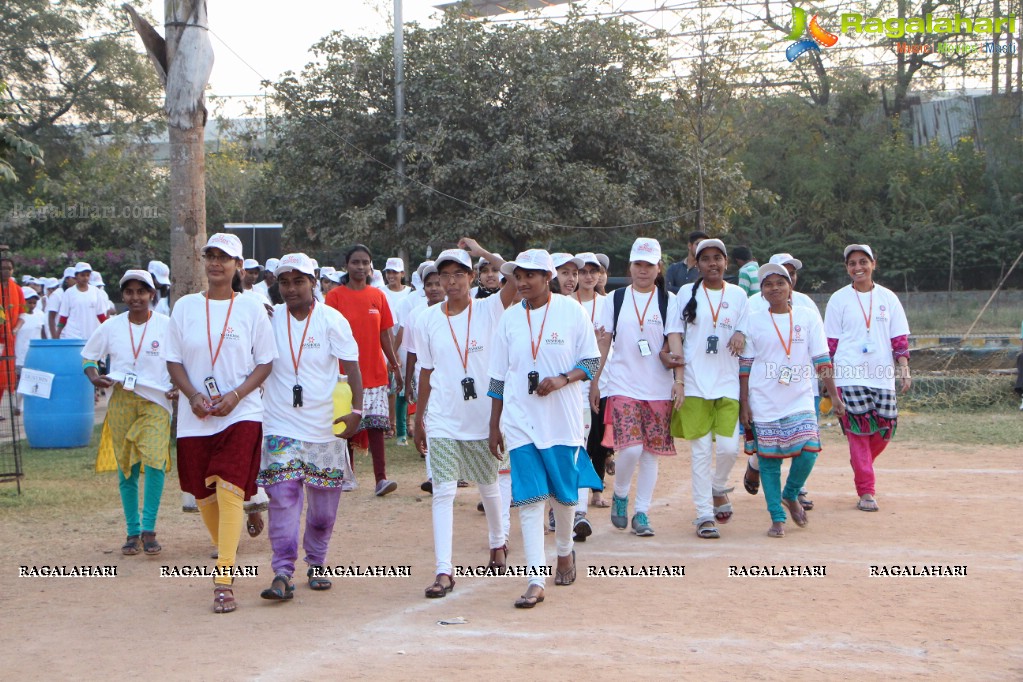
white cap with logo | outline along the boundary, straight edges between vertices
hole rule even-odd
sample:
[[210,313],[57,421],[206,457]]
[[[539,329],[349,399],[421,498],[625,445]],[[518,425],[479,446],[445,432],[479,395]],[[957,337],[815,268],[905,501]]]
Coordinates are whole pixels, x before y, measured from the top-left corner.
[[315,276],[315,269],[313,260],[303,253],[292,253],[286,255],[281,258],[274,273],[278,277],[286,272],[297,271],[308,276]]
[[137,269],[128,269],[119,281],[119,286],[123,288],[126,282],[134,280],[142,283],[150,289],[155,289],[153,278],[147,270]]
[[201,248],[201,253],[204,254],[211,248],[218,248],[226,254],[231,257],[239,260],[243,258],[243,247],[240,239],[235,235],[224,233],[216,233],[209,238],[207,244]]
[[501,268],[501,273],[507,276],[512,275],[517,268],[529,270],[539,270],[546,271],[553,275],[555,274],[552,258],[546,250],[540,249],[532,249],[519,253],[514,261],[505,263]]
[[584,267],[582,261],[571,253],[562,252],[559,252],[551,254],[552,263],[555,269],[561,268],[562,266],[570,263],[575,265],[578,268]]
[[157,284],[165,286],[171,284],[170,279],[170,269],[166,264],[158,260],[151,260],[146,268],[152,275],[154,280]]
[[590,252],[585,252],[576,254],[575,258],[581,262],[580,268],[581,268],[587,265],[595,265],[599,267],[603,265],[596,253]]
[[803,265],[801,261],[795,258],[789,253],[780,253],[770,256],[769,263],[783,266],[790,263],[797,271],[802,269]]
[[637,238],[634,242],[630,254],[629,262],[635,262],[640,261],[656,265],[660,263],[661,259],[661,248],[659,243],[656,239],[648,238]]
[[700,241],[695,250],[695,255],[698,257],[701,252],[709,248],[715,248],[721,251],[721,253],[727,257],[727,250],[723,242],[718,239],[705,239]]
[[401,258],[395,257],[391,257],[386,260],[384,271],[405,272],[405,267]]
[[472,263],[471,258],[468,252],[462,249],[447,249],[440,253],[434,262],[434,266],[438,268],[445,262],[455,262],[472,271]]

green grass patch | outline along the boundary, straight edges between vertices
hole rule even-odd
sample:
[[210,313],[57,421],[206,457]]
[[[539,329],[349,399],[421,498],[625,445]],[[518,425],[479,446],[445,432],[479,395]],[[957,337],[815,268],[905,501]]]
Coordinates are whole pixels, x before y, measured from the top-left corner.
[[[945,334],[966,333],[982,308],[984,304],[946,303],[933,303],[922,305],[917,305],[911,301],[906,311],[910,328],[913,334],[939,333]],[[1018,338],[1023,317],[1023,305],[997,305],[992,304],[978,321],[972,333],[1006,333]]]
[[1023,441],[1023,413],[1016,409],[994,409],[981,411],[945,410],[918,413],[914,412],[900,414],[896,439],[901,442],[913,441],[930,443],[976,447],[991,446],[1019,446]]

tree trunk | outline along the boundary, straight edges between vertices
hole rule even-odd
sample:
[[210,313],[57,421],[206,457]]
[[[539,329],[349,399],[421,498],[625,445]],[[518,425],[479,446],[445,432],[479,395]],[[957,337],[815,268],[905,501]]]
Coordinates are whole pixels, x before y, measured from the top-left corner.
[[206,278],[199,251],[206,242],[204,126],[200,125],[189,129],[169,128],[170,142],[170,230],[172,284],[171,293],[172,302],[189,293],[197,292],[206,288]]

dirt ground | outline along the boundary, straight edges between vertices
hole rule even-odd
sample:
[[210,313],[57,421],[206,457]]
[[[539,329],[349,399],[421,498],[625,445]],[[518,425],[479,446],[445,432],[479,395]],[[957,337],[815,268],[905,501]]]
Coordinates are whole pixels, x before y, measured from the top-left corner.
[[[930,447],[898,441],[878,460],[880,513],[857,512],[844,440],[831,429],[809,486],[816,504],[805,530],[790,524],[784,540],[766,537],[769,521],[762,494],[752,498],[741,488],[742,459],[733,470],[735,515],[718,540],[699,540],[693,532],[687,445],[679,441],[680,457],[662,463],[650,519],[657,537],[643,539],[611,527],[606,509],[590,511],[596,534],[577,546],[580,579],[570,587],[548,585],[546,601],[531,611],[511,608],[525,586],[525,578],[462,577],[448,598],[427,601],[422,591],[434,578],[429,497],[419,491],[418,463],[399,471],[397,492],[382,499],[372,497],[370,467],[360,462],[361,488],[344,496],[329,558],[333,565],[411,565],[411,577],[338,578],[330,592],[313,593],[300,578],[292,603],[269,603],[257,596],[272,580],[267,535],[241,541],[238,564],[259,566],[259,577],[237,580],[238,611],[229,615],[212,615],[209,578],[159,578],[160,566],[209,565],[210,544],[198,515],[182,514],[171,474],[157,530],[165,551],[158,557],[122,557],[123,525],[115,485],[111,482],[109,505],[33,527],[13,522],[0,527],[0,587],[2,595],[3,678],[320,680],[344,678],[601,678],[625,675],[637,679],[831,679],[873,676],[891,679],[1023,679],[1021,535],[1012,519],[1023,519],[1023,498],[1014,492],[1023,471],[1019,448]],[[455,510],[455,564],[477,565],[487,558],[485,525],[474,487],[460,491]],[[18,578],[18,565],[117,565],[116,578]],[[685,577],[586,577],[586,566],[684,564]],[[729,565],[826,565],[826,577],[728,577]],[[869,577],[870,565],[967,565],[966,577]],[[509,563],[522,564],[521,538],[514,510]],[[442,626],[437,621],[460,616],[468,623]],[[553,561],[553,537],[548,537],[548,557]]]

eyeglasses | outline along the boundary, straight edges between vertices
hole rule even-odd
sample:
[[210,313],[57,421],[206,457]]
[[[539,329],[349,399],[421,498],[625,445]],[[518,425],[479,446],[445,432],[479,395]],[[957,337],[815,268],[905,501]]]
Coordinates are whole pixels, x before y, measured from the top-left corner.
[[228,254],[223,253],[219,254],[215,254],[211,252],[203,253],[203,259],[209,263],[222,263],[234,260],[234,258]]
[[464,279],[469,277],[470,273],[462,271],[451,273],[440,273],[440,278],[445,281],[455,281]]

